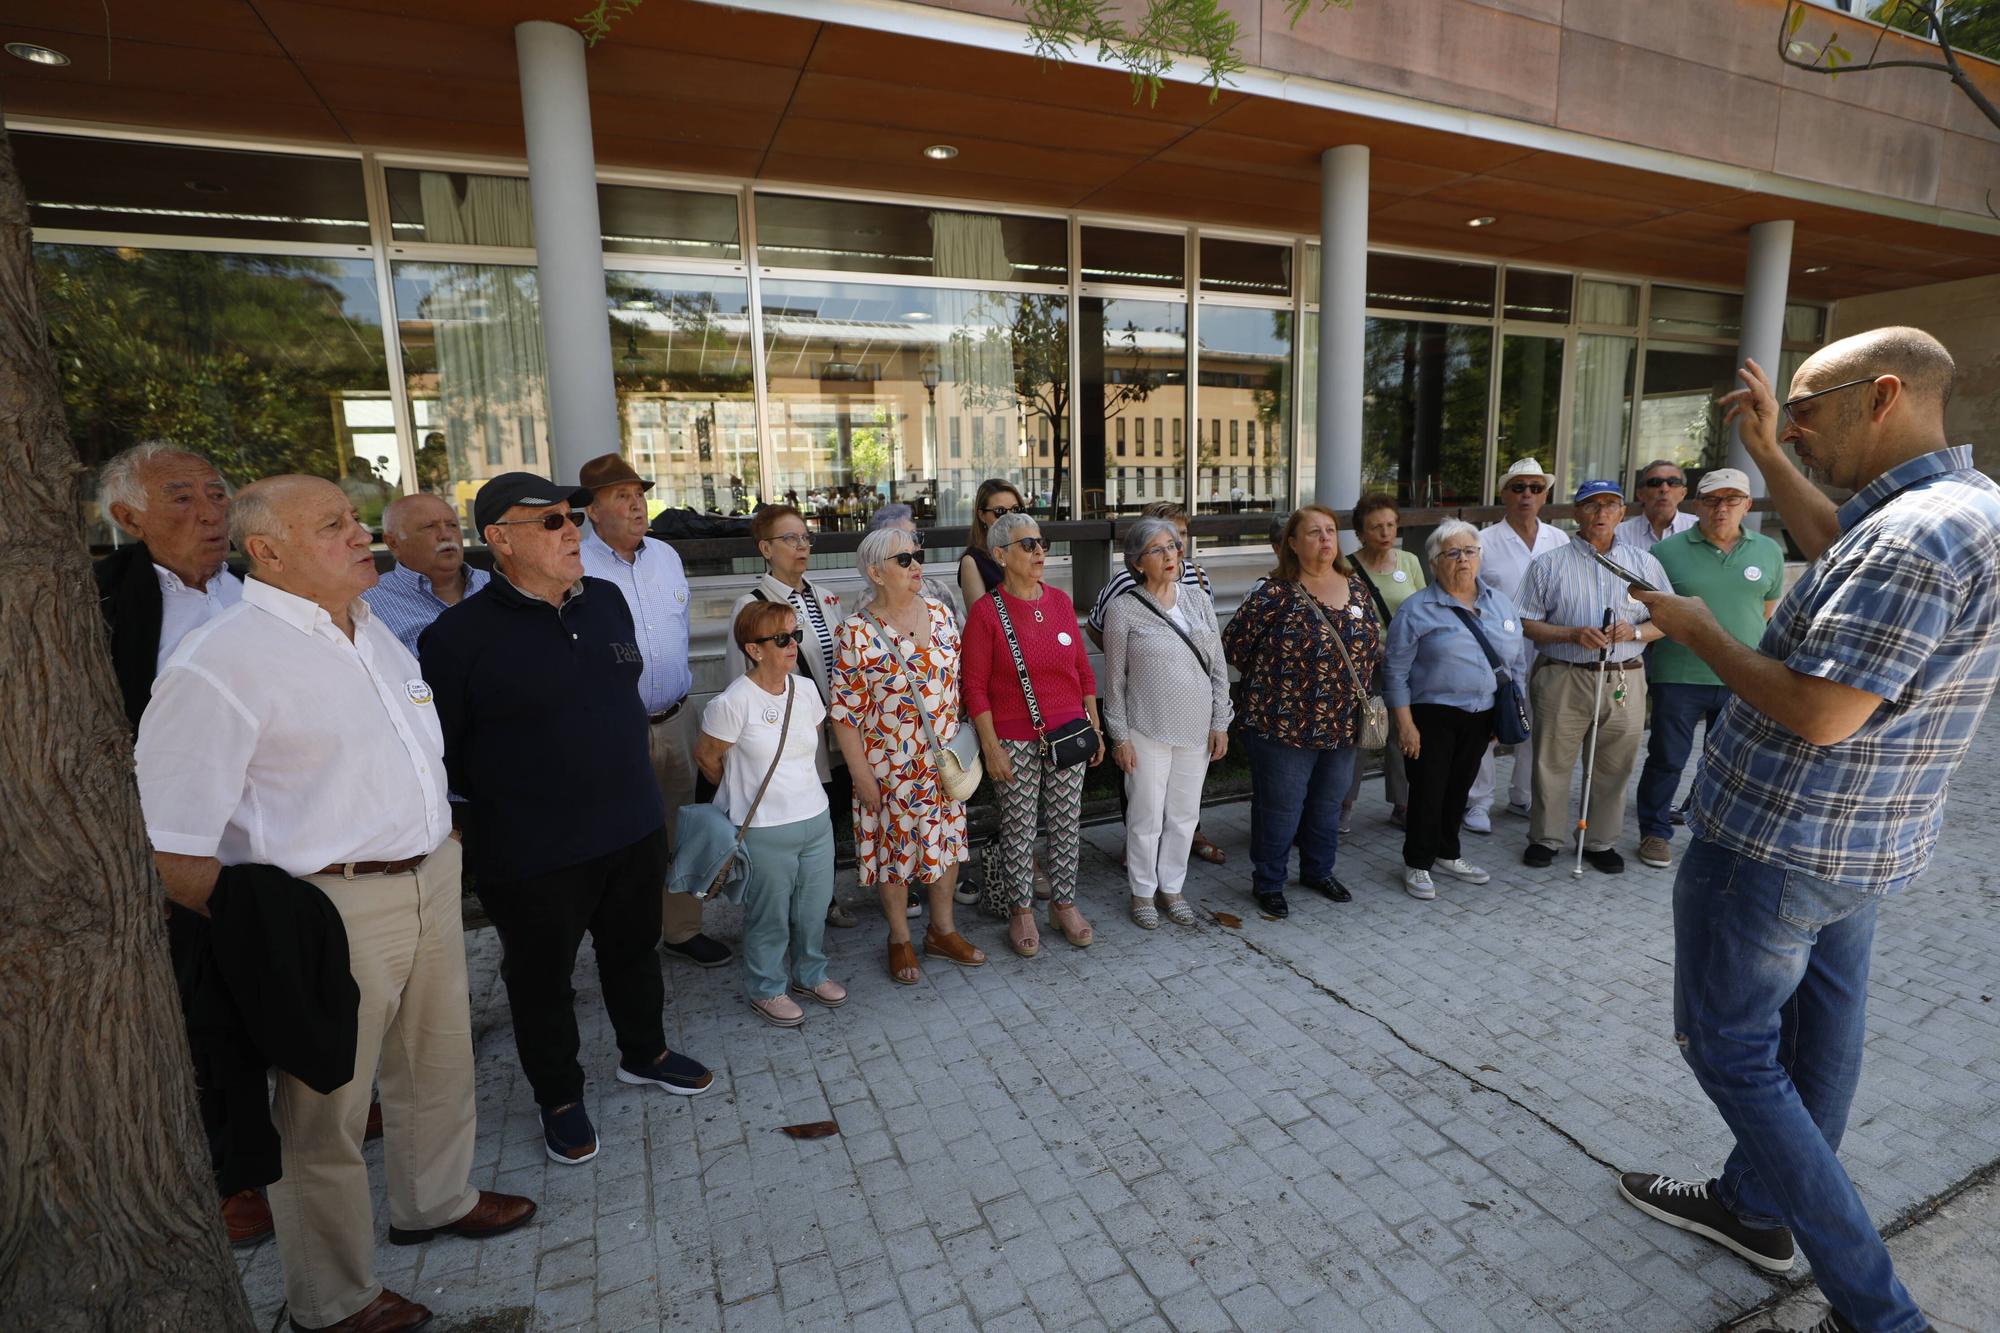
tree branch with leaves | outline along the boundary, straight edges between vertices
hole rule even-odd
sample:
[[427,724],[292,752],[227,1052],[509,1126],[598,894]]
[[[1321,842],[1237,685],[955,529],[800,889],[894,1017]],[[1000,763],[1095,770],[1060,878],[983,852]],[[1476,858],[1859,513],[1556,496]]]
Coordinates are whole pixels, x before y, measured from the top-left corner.
[[[1778,52],[1784,65],[1830,78],[1898,67],[1942,72],[1995,127],[2000,129],[2000,110],[1971,77],[1957,56],[1943,0],[1887,0],[1868,16],[1882,25],[1865,59],[1857,61],[1852,51],[1842,44],[1838,30],[1830,31],[1823,41],[1815,42],[1799,36],[1811,6],[1804,0],[1788,0],[1778,39]],[[1941,59],[1882,58],[1881,50],[1890,30],[1905,31],[1934,42]]]
[[[1098,62],[1124,67],[1131,80],[1134,103],[1156,104],[1164,77],[1180,58],[1188,58],[1202,65],[1211,103],[1246,65],[1238,53],[1242,27],[1219,0],[1147,0],[1143,12],[1131,23],[1120,17],[1112,0],[1018,0],[1028,19],[1031,48],[1044,63],[1074,60],[1077,49],[1095,48]],[[1352,0],[1283,0],[1288,22],[1294,27],[1310,9],[1351,8]]]

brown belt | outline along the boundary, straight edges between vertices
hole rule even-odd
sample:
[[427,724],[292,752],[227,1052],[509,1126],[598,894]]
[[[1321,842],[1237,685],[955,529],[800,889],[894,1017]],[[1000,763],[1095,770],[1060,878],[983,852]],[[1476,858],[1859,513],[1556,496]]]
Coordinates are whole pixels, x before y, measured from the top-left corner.
[[315,873],[328,876],[338,876],[348,879],[364,876],[401,874],[414,869],[425,860],[425,855],[390,861],[361,861],[328,865]]
[[648,715],[649,725],[659,725],[676,717],[686,702],[685,697],[667,709]]
[[1631,659],[1620,662],[1609,662],[1601,664],[1595,662],[1585,663],[1561,662],[1558,664],[1581,670],[1592,672],[1642,670],[1644,666],[1644,659]]

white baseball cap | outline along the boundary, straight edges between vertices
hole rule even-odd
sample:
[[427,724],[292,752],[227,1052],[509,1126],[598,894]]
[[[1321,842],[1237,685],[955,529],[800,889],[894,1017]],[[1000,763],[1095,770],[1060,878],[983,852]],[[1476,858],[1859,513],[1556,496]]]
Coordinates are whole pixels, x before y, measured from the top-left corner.
[[1510,482],[1518,478],[1527,477],[1539,479],[1549,488],[1553,490],[1557,479],[1551,474],[1543,470],[1537,459],[1530,457],[1516,460],[1499,479],[1495,490],[1504,491]]
[[1720,468],[1706,471],[1697,486],[1697,495],[1705,495],[1725,489],[1734,489],[1748,496],[1752,494],[1749,477],[1743,471],[1731,468]]

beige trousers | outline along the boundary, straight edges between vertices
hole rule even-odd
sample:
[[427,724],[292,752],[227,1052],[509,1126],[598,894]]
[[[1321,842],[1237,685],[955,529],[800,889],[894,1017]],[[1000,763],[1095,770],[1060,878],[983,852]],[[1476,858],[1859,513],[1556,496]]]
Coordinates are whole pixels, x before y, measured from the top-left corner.
[[450,838],[415,869],[398,875],[305,877],[328,895],[346,926],[351,971],[359,991],[354,1078],[328,1096],[285,1074],[279,1076],[273,1116],[282,1141],[282,1178],[268,1189],[291,1316],[307,1328],[333,1324],[362,1309],[382,1291],[374,1276],[374,1226],[363,1142],[372,1086],[379,1078],[390,1223],[401,1228],[431,1228],[457,1221],[479,1201],[469,1181],[475,1142],[475,1096],[467,978],[460,904],[461,846]]
[[[663,799],[670,847],[674,839],[678,812],[681,806],[693,800],[695,787],[693,767],[682,729],[684,715],[677,716],[649,727],[648,745],[650,757]],[[669,944],[682,944],[700,932],[702,923],[702,902],[693,895],[667,892],[662,885],[662,939]]]
[[[1534,722],[1532,810],[1530,840],[1556,850],[1572,846],[1575,831],[1569,792],[1573,769],[1589,745],[1593,702],[1600,678],[1594,670],[1546,660],[1533,674],[1530,689]],[[1610,671],[1603,674],[1595,773],[1592,778],[1585,848],[1595,851],[1613,847],[1622,833],[1627,789],[1636,763],[1647,709],[1644,670]],[[1614,701],[1614,689],[1622,683],[1626,693],[1622,704]]]

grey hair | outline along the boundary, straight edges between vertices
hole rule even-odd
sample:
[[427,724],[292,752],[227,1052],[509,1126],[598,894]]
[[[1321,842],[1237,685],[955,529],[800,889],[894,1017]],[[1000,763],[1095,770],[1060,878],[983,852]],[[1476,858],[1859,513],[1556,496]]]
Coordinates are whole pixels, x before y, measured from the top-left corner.
[[1685,475],[1685,470],[1680,464],[1668,459],[1655,459],[1640,469],[1636,475],[1636,480],[1643,480],[1651,473],[1660,468],[1670,468]]
[[[878,527],[864,535],[857,548],[856,566],[866,580],[870,571],[879,569],[901,550],[921,550],[912,534],[902,529]],[[873,604],[879,594],[879,588],[870,579],[860,601],[863,608]]]
[[1432,531],[1425,544],[1425,557],[1427,566],[1435,567],[1439,552],[1446,541],[1463,534],[1468,534],[1478,541],[1479,531],[1473,524],[1457,518],[1447,518]]
[[125,449],[105,463],[99,473],[99,505],[107,517],[113,505],[121,504],[138,514],[146,511],[147,496],[141,473],[153,462],[166,458],[183,457],[206,463],[210,460],[191,450],[164,440],[151,440]]
[[1123,540],[1123,556],[1126,567],[1137,577],[1139,570],[1139,560],[1146,549],[1157,536],[1165,535],[1178,542],[1179,530],[1176,524],[1164,518],[1140,518],[1129,527]]
[[228,511],[228,529],[231,542],[248,557],[247,539],[253,536],[263,535],[278,541],[286,540],[290,534],[288,528],[278,515],[277,502],[284,495],[284,488],[270,485],[251,485],[233,500]]
[[1015,538],[1015,534],[1031,529],[1039,531],[1039,524],[1035,517],[1019,511],[1001,516],[994,520],[985,533],[988,550],[996,550],[1010,544]]
[[884,529],[905,522],[915,526],[914,512],[911,505],[900,503],[882,505],[875,513],[868,526],[871,532]]

